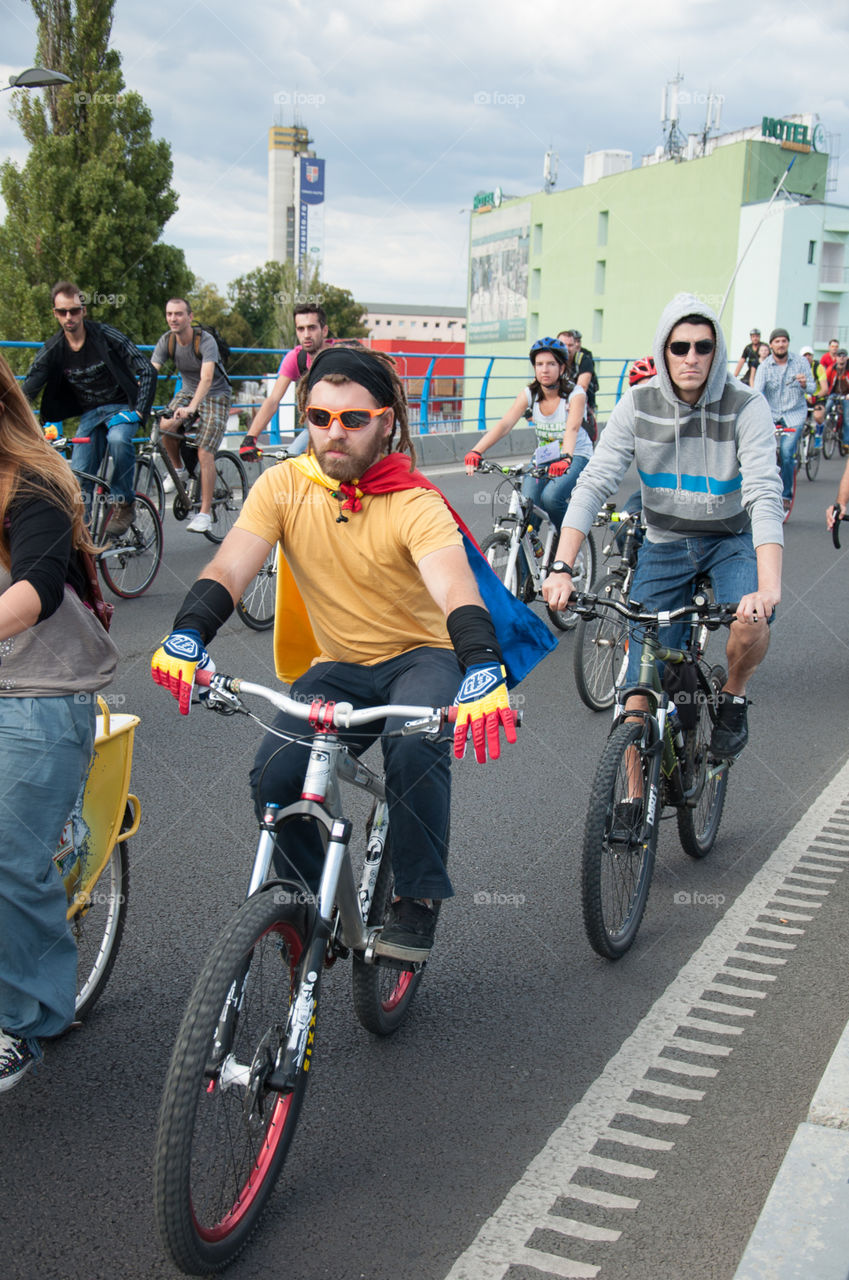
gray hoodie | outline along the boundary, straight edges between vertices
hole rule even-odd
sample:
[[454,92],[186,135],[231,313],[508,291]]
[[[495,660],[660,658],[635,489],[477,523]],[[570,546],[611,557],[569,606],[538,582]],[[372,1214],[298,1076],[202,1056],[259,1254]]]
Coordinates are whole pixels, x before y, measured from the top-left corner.
[[[670,542],[691,536],[734,534],[751,528],[755,547],[768,542],[783,545],[783,506],[775,453],[774,422],[765,399],[728,373],[725,341],[714,312],[691,294],[678,294],[663,311],[653,343],[657,375],[628,390],[616,406],[601,436],[593,457],[576,484],[562,525],[588,532],[603,503],[616,491],[633,459],[640,475],[643,509],[650,541]],[[665,363],[665,348],[669,333],[685,316],[698,315],[714,327],[717,345],[707,382],[698,402],[692,406],[677,397]]]

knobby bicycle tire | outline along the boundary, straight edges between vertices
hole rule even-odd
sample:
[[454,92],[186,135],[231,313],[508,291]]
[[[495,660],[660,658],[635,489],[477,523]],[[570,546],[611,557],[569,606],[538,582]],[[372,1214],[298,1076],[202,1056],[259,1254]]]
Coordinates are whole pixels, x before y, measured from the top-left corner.
[[249,628],[259,631],[270,629],[274,624],[276,605],[277,573],[277,548],[275,545],[270,551],[257,575],[245,589],[236,605],[237,614]]
[[154,507],[161,521],[165,518],[165,492],[162,478],[152,458],[143,455],[137,457],[135,466],[134,491],[149,500]]
[[811,431],[808,435],[806,448],[805,465],[806,476],[809,481],[814,481],[817,475],[819,469],[821,453],[821,449],[816,446],[815,434]]
[[[415,972],[383,963],[369,964],[355,953],[353,957],[352,978],[352,991],[355,1013],[362,1026],[374,1034],[384,1036],[393,1033],[405,1019],[422,977],[422,969]],[[382,924],[386,918],[394,893],[394,878],[391,862],[390,836],[387,836],[367,922],[371,926]]]
[[[595,544],[591,534],[588,533],[574,562],[573,586],[576,592],[588,592],[595,578],[597,569],[597,556]],[[569,631],[575,628],[579,620],[578,614],[569,609],[558,611],[546,606],[549,618],[558,630]]]
[[838,442],[837,427],[830,419],[826,418],[823,428],[822,452],[825,459],[830,460],[833,456]]
[[270,889],[254,895],[241,906],[216,943],[193,990],[176,1039],[160,1107],[154,1163],[154,1199],[157,1223],[164,1245],[178,1267],[189,1274],[203,1274],[222,1268],[241,1251],[254,1229],[285,1161],[296,1128],[309,1068],[309,1056],[304,1059],[292,1089],[284,1094],[268,1089],[265,1083],[285,1042],[288,1009],[297,992],[300,963],[307,944],[307,912]]
[[[591,710],[602,711],[610,708],[614,703],[615,685],[627,650],[628,630],[626,621],[613,611],[603,610],[597,618],[579,620],[575,633],[575,648],[573,662],[577,690],[581,699]],[[596,594],[606,599],[625,601],[622,576],[612,573],[605,576],[595,587]]]
[[135,516],[129,528],[123,533],[110,538],[108,520],[105,529],[107,548],[98,558],[103,579],[112,592],[120,598],[136,598],[146,591],[157,575],[162,559],[163,536],[161,522],[152,503],[141,495],[135,495]]
[[[69,924],[77,945],[78,971],[75,1019],[82,1020],[89,1014],[102,993],[116,960],[125,925],[129,888],[128,841],[116,844],[100,876],[88,893],[88,904],[81,907],[71,918]],[[131,823],[134,817],[128,807],[125,822]]]
[[722,666],[717,665],[709,669],[702,667],[703,674],[710,690],[709,698],[700,690],[703,696],[699,703],[699,719],[695,728],[685,733],[686,753],[691,776],[698,785],[696,805],[682,806],[677,809],[678,832],[682,847],[689,856],[699,859],[705,857],[712,849],[718,833],[726,796],[728,780],[728,766],[713,774],[709,758],[709,745],[716,714],[716,699],[727,679],[727,673]]
[[515,596],[519,595],[519,568],[523,555],[521,544],[518,548],[516,560],[512,568],[508,571],[508,563],[512,540],[512,534],[506,530],[495,530],[481,541],[481,551],[496,574],[511,594]]
[[212,505],[212,525],[203,535],[215,544],[221,543],[238,518],[249,487],[246,473],[240,458],[225,449],[215,453],[215,481]]
[[[647,814],[651,761],[638,747],[644,730],[643,723],[625,722],[613,728],[601,757],[592,786],[583,842],[581,888],[584,927],[590,944],[599,955],[612,960],[619,959],[633,944],[648,900],[658,835],[657,813]],[[627,817],[621,818],[619,806],[629,799],[636,788],[629,784],[629,764],[638,760],[643,795],[629,809]],[[630,782],[637,781],[632,772]]]

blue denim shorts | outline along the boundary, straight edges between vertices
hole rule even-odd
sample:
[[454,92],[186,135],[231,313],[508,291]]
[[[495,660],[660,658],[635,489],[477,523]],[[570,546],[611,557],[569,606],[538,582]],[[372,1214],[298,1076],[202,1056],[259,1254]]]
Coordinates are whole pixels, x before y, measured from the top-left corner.
[[[640,602],[647,611],[674,609],[687,605],[692,599],[696,580],[704,574],[710,578],[715,600],[722,603],[736,603],[741,597],[757,589],[757,561],[750,531],[743,533],[682,539],[673,543],[654,543],[646,539],[642,545],[631,589],[631,598]],[[639,672],[639,660],[642,635],[640,627],[633,627],[629,642],[628,683],[636,682]],[[688,624],[677,623],[659,630],[660,643],[671,647],[683,647],[688,631]]]

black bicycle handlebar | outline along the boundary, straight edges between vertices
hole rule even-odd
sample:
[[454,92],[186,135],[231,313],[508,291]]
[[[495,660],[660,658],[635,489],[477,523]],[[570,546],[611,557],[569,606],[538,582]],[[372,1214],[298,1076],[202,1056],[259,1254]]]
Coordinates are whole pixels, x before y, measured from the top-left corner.
[[690,604],[673,610],[646,612],[639,603],[624,603],[618,600],[589,593],[573,593],[570,597],[569,603],[580,616],[590,618],[596,616],[599,608],[611,609],[630,621],[636,623],[664,626],[676,621],[695,616],[710,626],[719,626],[735,621],[737,604],[713,602],[698,594]]
[[839,506],[836,502],[832,508],[832,513],[834,520],[831,531],[832,535],[833,544],[836,549],[840,550],[840,540],[839,531],[841,521],[849,520],[849,514],[840,512]]

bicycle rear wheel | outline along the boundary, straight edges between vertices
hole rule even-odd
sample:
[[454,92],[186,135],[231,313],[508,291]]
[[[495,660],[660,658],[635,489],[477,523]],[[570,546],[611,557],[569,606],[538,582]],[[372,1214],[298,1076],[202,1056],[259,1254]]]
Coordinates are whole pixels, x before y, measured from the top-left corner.
[[594,778],[586,822],[582,856],[581,894],[585,929],[590,944],[599,955],[614,960],[620,958],[633,944],[647,903],[654,862],[658,830],[654,818],[649,825],[647,807],[651,767],[649,758],[639,747],[644,725],[626,721],[614,728],[607,742]]
[[[103,991],[116,959],[123,933],[126,916],[129,886],[128,841],[115,844],[109,859],[95,884],[88,889],[88,904],[79,908],[68,923],[77,945],[78,959],[78,987],[75,1005],[75,1016],[79,1021],[86,1017]],[[128,806],[125,826],[132,823],[133,815]]]
[[[627,623],[616,613],[604,610],[597,618],[579,620],[575,633],[574,670],[577,689],[582,701],[593,711],[602,711],[613,706],[616,681],[622,668],[627,649],[628,633]],[[608,573],[595,588],[595,593],[604,599],[624,601],[621,576]]]
[[144,593],[154,580],[161,564],[163,540],[162,525],[154,507],[148,499],[137,494],[135,498],[135,516],[129,528],[114,538],[110,538],[108,521],[104,531],[109,546],[98,558],[104,580],[112,592],[120,598],[135,598]]
[[[381,963],[367,963],[354,952],[352,974],[352,990],[355,1013],[362,1026],[373,1034],[385,1036],[394,1032],[405,1019],[422,977],[422,970],[414,971]],[[367,922],[371,926],[382,924],[386,918],[394,893],[394,876],[392,871],[390,841],[387,837]]]
[[[588,592],[596,576],[597,555],[594,541],[591,534],[587,534],[579,552],[574,561],[573,585],[576,592]],[[576,627],[579,620],[579,615],[570,609],[559,611],[546,607],[549,618],[558,630],[569,631]]]
[[829,461],[834,454],[837,444],[837,427],[833,420],[827,416],[825,420],[823,431],[822,452],[824,457]]
[[135,468],[134,491],[150,501],[157,513],[161,522],[164,518],[165,508],[165,495],[162,477],[152,459],[144,455],[137,457]]
[[276,601],[278,549],[276,545],[271,550],[259,572],[245,590],[236,605],[236,611],[244,623],[252,629],[259,631],[270,629],[274,624]]
[[249,487],[244,466],[236,455],[226,450],[221,450],[215,454],[215,481],[212,506],[212,525],[203,535],[216,544],[221,542],[236,522]]
[[726,681],[727,674],[723,667],[717,665],[709,669],[702,667],[703,677],[708,685],[709,695],[700,689],[703,696],[699,704],[699,718],[696,727],[684,733],[688,771],[696,788],[694,805],[678,807],[677,818],[679,837],[684,851],[693,858],[703,858],[710,852],[716,840],[725,801],[728,779],[728,765],[724,765],[716,772],[716,766],[709,761],[709,745],[716,714],[716,700]]
[[814,429],[809,428],[807,431],[807,437],[805,443],[805,468],[807,479],[810,481],[814,481],[819,470],[821,450],[816,445]]
[[288,1010],[298,988],[300,963],[306,947],[306,914],[300,906],[275,901],[276,893],[269,889],[246,900],[214,946],[193,991],[179,1030],[167,1076],[159,1116],[154,1165],[154,1198],[158,1226],[164,1244],[177,1266],[192,1275],[221,1269],[242,1249],[256,1225],[290,1148],[305,1090],[309,1061],[306,1056],[292,1088],[280,1093],[266,1084],[285,1047]]

